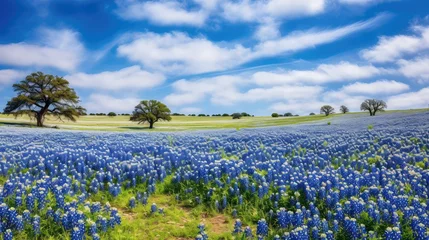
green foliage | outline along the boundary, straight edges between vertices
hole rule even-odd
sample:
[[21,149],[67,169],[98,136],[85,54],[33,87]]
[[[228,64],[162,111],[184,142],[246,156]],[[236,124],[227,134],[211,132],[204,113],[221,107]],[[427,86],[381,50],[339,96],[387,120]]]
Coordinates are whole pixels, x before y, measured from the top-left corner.
[[28,115],[32,119],[37,119],[37,126],[42,127],[45,119],[46,115],[54,116],[61,122],[63,118],[75,122],[77,117],[85,114],[86,110],[78,105],[79,101],[79,98],[73,88],[69,88],[69,82],[65,79],[61,77],[50,75],[46,75],[41,72],[36,72],[29,75],[23,80],[13,85],[13,89],[18,94],[9,101],[8,101],[4,111],[5,114],[12,114],[16,117],[24,115]]
[[331,122],[328,122],[327,125],[331,125]]
[[335,111],[335,110],[332,106],[328,105],[325,105],[320,108],[320,112],[321,114],[325,114],[325,116],[329,116],[329,115],[334,113]]
[[137,121],[139,124],[142,123],[148,122],[150,124],[149,128],[153,128],[154,123],[155,123],[161,120],[168,121],[172,120],[171,119],[170,113],[171,113],[170,109],[164,104],[156,100],[143,100],[136,106],[134,111],[130,119],[132,121]]
[[270,115],[274,118],[280,117],[279,116],[279,114],[277,113],[273,113]]
[[368,130],[372,130],[373,129],[373,125],[369,124],[371,125],[368,125]]
[[240,119],[242,116],[242,114],[240,113],[233,113],[232,115],[232,119]]
[[118,116],[117,115],[117,114],[113,112],[109,112],[107,115],[110,117]]

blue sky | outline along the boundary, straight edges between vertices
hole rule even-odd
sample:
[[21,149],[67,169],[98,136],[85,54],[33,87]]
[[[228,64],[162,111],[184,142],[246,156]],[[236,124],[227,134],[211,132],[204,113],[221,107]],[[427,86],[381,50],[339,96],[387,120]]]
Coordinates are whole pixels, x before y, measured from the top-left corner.
[[80,96],[84,107],[90,112],[130,112],[141,99],[157,99],[167,104],[173,112],[207,114],[242,111],[257,115],[267,115],[274,112],[306,115],[319,110],[321,105],[330,104],[337,109],[343,104],[355,111],[359,110],[360,103],[367,98],[378,98],[386,101],[389,109],[403,109],[428,107],[429,100],[429,2],[424,0],[170,0],[153,1],[132,0],[5,0],[0,3],[0,106],[4,107],[7,101],[14,95],[11,86],[33,71],[40,71],[65,77]]

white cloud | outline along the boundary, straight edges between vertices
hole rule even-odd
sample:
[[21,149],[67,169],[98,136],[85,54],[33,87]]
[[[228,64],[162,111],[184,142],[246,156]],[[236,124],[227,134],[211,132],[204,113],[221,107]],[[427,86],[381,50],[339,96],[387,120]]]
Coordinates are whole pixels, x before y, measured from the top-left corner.
[[273,40],[263,42],[257,45],[254,50],[254,54],[253,58],[279,55],[283,53],[292,52],[315,47],[319,45],[330,43],[345,37],[353,33],[367,29],[375,26],[388,17],[390,15],[382,14],[366,21],[359,22],[338,28],[326,30],[318,30],[300,31],[294,32],[286,36]]
[[422,58],[417,58],[413,60],[400,60],[398,63],[400,67],[399,71],[403,74],[408,77],[417,79],[418,80],[422,83],[428,82],[429,80],[429,57],[424,57]]
[[188,74],[202,73],[227,69],[238,65],[246,61],[250,54],[250,50],[240,45],[227,47],[210,41],[203,37],[190,38],[187,34],[179,32],[161,34],[149,33],[144,34],[138,39],[126,44],[120,45],[118,49],[118,55],[127,57],[131,61],[139,62],[149,68],[166,72],[176,72]]
[[116,98],[108,95],[98,94],[90,94],[88,101],[84,101],[84,106],[87,110],[87,112],[92,113],[100,112],[105,113],[109,112],[124,113],[131,113],[134,109],[134,108],[141,100],[137,98],[132,98],[128,97],[124,98]]
[[377,68],[371,65],[366,65],[362,66],[353,64],[348,62],[341,62],[337,64],[322,64],[313,70],[293,70],[282,72],[256,72],[253,76],[255,82],[260,85],[280,85],[285,84],[308,83],[314,83],[319,84],[331,82],[338,82],[365,79],[389,72],[386,70]]
[[173,83],[174,93],[168,95],[164,99],[167,105],[177,106],[195,103],[200,101],[204,99],[207,95],[213,95],[212,99],[214,102],[221,101],[223,97],[226,97],[229,93],[233,94],[237,92],[236,87],[237,84],[241,84],[244,80],[238,76],[222,76],[202,79],[197,81],[179,80]]
[[24,72],[11,69],[1,69],[0,72],[0,85],[4,85],[9,84],[15,81],[25,77],[25,73]]
[[242,88],[255,83],[249,81],[247,77],[243,76],[237,76],[225,75],[220,77],[207,78],[196,81],[192,81],[182,80],[176,81],[173,85],[174,92],[165,97],[164,101],[169,105],[177,106],[191,104],[203,101],[205,98],[209,98],[212,103],[218,105],[233,105],[239,103],[253,103],[259,101],[264,101],[266,102],[278,100],[294,100],[314,98],[318,96],[323,90],[321,86],[287,85],[277,86],[266,88],[250,88],[244,91],[239,90]]
[[72,71],[81,63],[84,52],[84,48],[78,37],[78,33],[68,29],[62,29],[58,30],[54,29],[43,28],[38,32],[41,36],[40,43],[30,43],[22,42],[18,43],[2,44],[0,46],[0,64],[18,66],[51,67],[66,71]]
[[161,74],[155,73],[151,73],[143,70],[138,66],[132,66],[116,71],[107,71],[95,74],[77,73],[70,75],[64,77],[68,79],[73,86],[84,88],[90,88],[102,90],[133,90],[131,89],[137,90],[155,87],[163,83],[166,78]]
[[41,36],[40,43],[36,44],[22,42],[18,43],[2,44],[0,46],[0,64],[18,66],[54,67],[61,70],[70,71],[75,69],[80,63],[84,52],[84,48],[78,37],[78,33],[68,29],[57,30],[53,29],[43,28],[38,32]]
[[357,82],[343,87],[341,90],[342,91],[349,94],[367,94],[371,95],[380,94],[394,94],[406,91],[410,89],[410,87],[406,84],[392,80],[380,80],[375,82],[369,83],[365,83]]
[[[119,7],[117,11],[119,15],[125,19],[132,20],[149,20],[151,23],[159,25],[180,25],[203,26],[209,15],[208,9],[200,8],[193,10],[189,10],[184,2],[174,1],[176,0],[160,1],[161,2],[153,1],[127,0],[117,0],[116,2]],[[213,1],[204,1],[198,0],[203,7],[213,8],[217,2]]]
[[372,27],[379,23],[387,15],[380,15],[367,21],[356,23],[339,28],[328,30],[313,30],[295,33],[274,40],[264,41],[252,48],[247,48],[239,44],[232,46],[222,42],[212,42],[201,36],[193,38],[182,32],[175,32],[162,34],[150,33],[144,33],[137,39],[129,43],[123,44],[118,47],[118,54],[127,58],[132,61],[141,63],[146,67],[159,71],[171,73],[193,74],[206,72],[219,71],[233,68],[247,62],[264,57],[281,55],[315,47],[315,46],[332,42],[355,32]]
[[279,23],[274,20],[270,18],[264,20],[258,27],[254,34],[254,36],[257,40],[262,41],[270,40],[275,39],[281,36],[281,34],[279,30]]
[[320,14],[325,10],[326,2],[325,0],[309,0],[305,1],[287,0],[266,0],[268,1],[259,0],[253,1],[245,0],[239,1],[225,1],[222,5],[223,12],[222,14],[224,18],[230,21],[237,21],[256,22],[266,17],[279,18],[293,18],[303,16],[310,16]]
[[429,104],[429,88],[427,87],[425,88],[418,90],[420,91],[406,93],[390,97],[386,102],[389,109],[410,109],[423,108],[427,108]]
[[181,108],[179,111],[179,113],[186,114],[197,114],[201,112],[202,111],[201,108],[191,107],[187,107],[185,108]]
[[412,54],[419,53],[420,51],[429,49],[429,27],[418,26],[414,26],[413,29],[416,34],[414,35],[399,35],[391,37],[387,37],[385,36],[381,37],[377,45],[369,49],[363,50],[360,55],[365,59],[372,62],[382,63],[395,61],[400,58]]

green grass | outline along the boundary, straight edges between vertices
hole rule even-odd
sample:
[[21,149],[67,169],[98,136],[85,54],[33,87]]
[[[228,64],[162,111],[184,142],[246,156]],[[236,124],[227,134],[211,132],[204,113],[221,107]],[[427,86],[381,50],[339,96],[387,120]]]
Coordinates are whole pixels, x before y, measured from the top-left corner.
[[[44,122],[46,127],[54,127],[62,129],[81,130],[110,131],[173,131],[196,130],[221,129],[234,129],[238,131],[243,128],[250,128],[276,126],[306,123],[328,120],[332,118],[344,116],[344,114],[334,114],[329,116],[321,115],[290,117],[284,117],[272,118],[271,116],[245,117],[241,119],[237,119],[233,120],[232,117],[208,117],[186,116],[172,116],[172,121],[168,122],[157,122],[154,129],[149,129],[147,124],[139,124],[129,121],[129,116],[118,116],[114,117],[102,116],[83,116],[79,118],[77,122],[66,121],[64,122],[48,119]],[[0,114],[0,125],[7,125],[29,127],[35,127],[35,122],[24,116],[15,119],[12,115],[6,115]],[[393,113],[415,113],[428,111],[429,109],[414,109],[410,110],[395,110],[380,112],[376,114],[378,115]],[[363,112],[354,112],[346,114],[365,116],[369,113]]]
[[[168,122],[157,122],[154,129],[149,129],[147,124],[138,124],[134,122],[130,122],[128,116],[118,116],[114,117],[102,116],[83,116],[79,118],[77,122],[72,122],[68,121],[62,122],[48,119],[44,122],[46,127],[55,127],[63,129],[84,130],[113,131],[173,131],[194,130],[217,129],[233,129],[238,130],[245,128],[265,127],[295,124],[311,122],[323,120],[331,118],[333,116],[316,115],[312,116],[288,117],[275,118],[269,117],[246,117],[234,120],[230,117],[202,117],[180,116],[172,116],[172,121]],[[27,117],[21,117],[16,119],[11,115],[0,115],[0,124],[27,127],[34,127],[36,124]]]

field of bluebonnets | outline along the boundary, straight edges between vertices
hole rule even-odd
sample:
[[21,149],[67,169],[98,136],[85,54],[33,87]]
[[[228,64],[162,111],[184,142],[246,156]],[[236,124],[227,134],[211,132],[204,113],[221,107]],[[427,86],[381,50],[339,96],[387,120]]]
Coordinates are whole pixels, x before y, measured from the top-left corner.
[[[429,112],[411,114],[397,113],[368,117],[350,115],[331,119],[332,123],[252,129],[164,133],[110,133],[0,127],[0,166],[2,187],[0,201],[0,230],[4,239],[258,239],[302,240],[307,239],[428,239],[429,219]],[[187,219],[182,219],[184,226],[170,228],[153,236],[150,229],[163,229],[173,223],[163,221],[164,218],[174,219],[179,207],[190,212]],[[198,224],[200,214],[211,216],[225,216],[227,226],[222,234],[213,230],[217,224]],[[133,221],[140,221],[138,226],[133,225]]]

